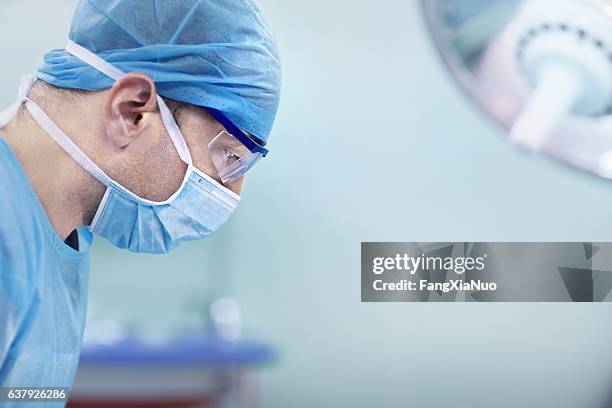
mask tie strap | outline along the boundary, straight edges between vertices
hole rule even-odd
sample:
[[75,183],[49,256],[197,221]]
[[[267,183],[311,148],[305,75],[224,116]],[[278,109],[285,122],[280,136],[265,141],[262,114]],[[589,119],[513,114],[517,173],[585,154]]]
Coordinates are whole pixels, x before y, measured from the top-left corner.
[[21,79],[19,88],[17,101],[8,109],[0,114],[0,127],[4,126],[12,120],[17,114],[19,110],[24,103],[30,114],[37,124],[49,134],[61,148],[94,177],[107,187],[112,183],[112,179],[109,177],[84,154],[47,115],[35,102],[28,97],[30,91],[37,80],[34,75],[24,75]]
[[36,103],[27,97],[25,97],[25,105],[33,119],[37,122],[40,127],[45,130],[64,151],[84,169],[90,174],[107,187],[113,183],[112,179],[101,169],[86,156],[80,149],[49,117]]
[[[68,40],[65,50],[88,65],[96,69],[113,80],[117,81],[127,75],[122,71],[88,49],[78,44],[71,40]],[[176,122],[169,109],[161,97],[157,95],[157,100],[160,111],[161,118],[176,149],[181,159],[189,165],[193,165],[192,158],[184,138]]]
[[21,79],[18,92],[18,98],[16,102],[10,107],[4,111],[0,113],[0,127],[2,127],[9,123],[17,114],[19,110],[23,104],[26,100],[29,93],[36,81],[36,78],[32,75],[24,75]]

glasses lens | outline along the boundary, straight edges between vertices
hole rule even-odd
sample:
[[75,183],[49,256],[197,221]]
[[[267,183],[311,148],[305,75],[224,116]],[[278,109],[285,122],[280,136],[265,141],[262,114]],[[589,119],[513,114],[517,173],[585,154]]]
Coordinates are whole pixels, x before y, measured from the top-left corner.
[[235,180],[241,177],[257,163],[263,156],[259,153],[251,153],[251,151],[248,155],[244,156],[237,161],[232,164],[224,169],[219,173],[221,178],[224,183]]
[[261,157],[261,153],[253,153],[241,142],[226,131],[223,131],[212,140],[209,145],[209,153],[223,183],[226,183],[237,179],[243,176]]

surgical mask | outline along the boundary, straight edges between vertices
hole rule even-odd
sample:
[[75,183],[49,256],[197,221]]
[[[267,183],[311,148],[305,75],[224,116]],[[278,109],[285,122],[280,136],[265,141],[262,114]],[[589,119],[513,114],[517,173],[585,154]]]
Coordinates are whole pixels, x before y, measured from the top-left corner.
[[[140,197],[129,191],[107,175],[73,143],[36,103],[27,97],[35,81],[33,76],[25,76],[20,87],[19,99],[14,106],[0,116],[0,127],[8,122],[18,111],[20,106],[24,104],[35,121],[82,167],[107,188],[90,227],[92,231],[104,237],[118,247],[135,252],[154,253],[165,253],[176,247],[182,241],[203,239],[216,231],[226,222],[237,207],[240,197],[204,173],[195,168],[184,138],[169,110],[161,97],[157,97],[162,120],[180,158],[189,166],[180,188],[168,200],[161,202],[154,202]],[[79,53],[78,57],[107,75],[117,80],[124,75],[94,54],[84,55]]]

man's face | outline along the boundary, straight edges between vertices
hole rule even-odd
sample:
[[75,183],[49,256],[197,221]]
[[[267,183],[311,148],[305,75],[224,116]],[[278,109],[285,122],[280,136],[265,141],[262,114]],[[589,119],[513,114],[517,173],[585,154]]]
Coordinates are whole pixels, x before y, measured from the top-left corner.
[[[117,82],[113,89],[103,95],[105,136],[102,143],[106,148],[103,160],[109,176],[134,193],[143,198],[154,201],[163,201],[167,199],[179,189],[185,177],[187,166],[180,158],[161,119],[155,96],[155,89],[153,84],[145,74],[129,74],[127,77]],[[212,161],[208,148],[209,144],[224,128],[202,108],[185,104],[180,107],[180,114],[176,119],[190,152],[195,167],[221,183],[218,171]],[[238,195],[242,191],[243,177],[224,185]]]

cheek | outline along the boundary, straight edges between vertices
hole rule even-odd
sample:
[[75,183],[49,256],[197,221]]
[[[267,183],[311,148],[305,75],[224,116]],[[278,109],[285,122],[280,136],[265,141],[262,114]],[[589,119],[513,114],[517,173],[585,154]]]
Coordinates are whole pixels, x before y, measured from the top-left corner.
[[156,201],[166,200],[179,189],[187,171],[187,164],[181,160],[173,144],[169,140],[162,148],[158,155],[159,160],[153,161],[156,168],[151,171],[157,175],[156,180],[149,180],[149,182],[156,191],[155,192],[158,196]]
[[188,140],[188,147],[189,147],[194,165],[197,169],[205,173],[218,181],[220,181],[217,170],[212,161],[208,149],[208,144],[204,142],[205,143],[191,143],[190,144]]
[[227,184],[226,187],[235,193],[241,196],[241,192],[243,187],[244,181],[244,176],[240,178]]
[[139,151],[141,152],[140,163],[141,168],[139,182],[143,191],[142,197],[154,201],[164,201],[174,194],[180,187],[185,175],[188,166],[181,160],[170,138],[166,133],[164,127],[159,128],[156,133],[159,137],[153,137],[145,138],[144,145]]

